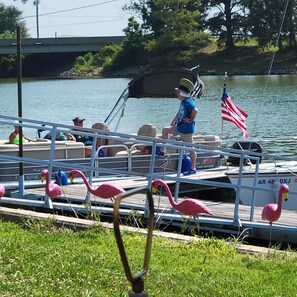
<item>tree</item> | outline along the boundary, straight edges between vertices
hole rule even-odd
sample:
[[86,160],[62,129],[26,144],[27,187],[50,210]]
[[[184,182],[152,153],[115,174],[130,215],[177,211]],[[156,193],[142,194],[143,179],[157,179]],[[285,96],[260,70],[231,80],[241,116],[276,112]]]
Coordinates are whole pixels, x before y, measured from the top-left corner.
[[245,21],[244,8],[242,4],[242,0],[209,0],[207,1],[203,1],[205,8],[204,16],[205,18],[205,27],[211,31],[215,35],[219,37],[219,44],[224,43],[227,50],[232,50],[235,48],[234,39],[235,35],[241,36],[244,31],[244,25]]
[[128,21],[128,27],[123,30],[126,36],[123,42],[123,46],[121,52],[116,59],[117,65],[123,65],[124,67],[141,65],[145,65],[147,61],[148,54],[145,49],[146,38],[143,34],[140,24],[135,20],[132,16]]
[[[280,50],[283,48],[283,39],[286,38],[289,46],[296,46],[295,34],[296,32],[296,0],[290,0],[286,7],[287,1],[279,0],[270,1],[268,0],[264,0],[260,3],[256,1],[251,1],[245,0],[245,4],[249,11],[248,21],[249,29],[252,35],[257,38],[260,46],[265,46],[275,41],[279,34],[278,46]],[[284,18],[284,16],[286,10],[286,14]]]
[[15,37],[16,27],[18,25],[22,26],[21,27],[23,37],[28,35],[26,27],[24,22],[20,21],[20,18],[22,14],[22,11],[18,10],[16,7],[12,6],[5,6],[4,4],[0,3],[0,38],[11,38]]
[[[28,36],[27,30],[24,22],[20,21],[20,19],[22,12],[13,6],[6,6],[0,2],[0,38],[16,38],[16,26],[20,24],[22,35],[24,37]],[[15,55],[4,56],[0,57],[0,76],[2,77],[15,75],[16,71]]]
[[171,66],[178,64],[183,64],[188,61],[198,47],[208,42],[208,38],[207,34],[198,31],[198,21],[200,14],[200,0],[141,0],[123,8],[138,17],[141,21],[141,28],[145,44],[145,48],[150,55],[151,61],[154,67],[162,65]]
[[297,49],[295,48],[297,47],[296,40],[296,35],[297,25],[296,21],[297,17],[297,13],[296,0],[290,0],[288,4],[287,13],[288,17],[288,21],[289,39],[289,48]]

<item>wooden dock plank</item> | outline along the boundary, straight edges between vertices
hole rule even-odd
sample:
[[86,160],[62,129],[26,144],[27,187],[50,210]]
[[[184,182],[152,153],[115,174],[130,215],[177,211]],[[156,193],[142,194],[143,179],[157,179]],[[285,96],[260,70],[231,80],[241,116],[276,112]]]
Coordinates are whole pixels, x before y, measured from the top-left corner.
[[[200,200],[212,210],[214,217],[231,219],[234,218],[234,212],[235,204],[233,203],[221,201]],[[83,203],[87,193],[87,187],[83,184],[70,184],[72,185],[62,186],[63,193],[62,198],[64,197],[65,201],[68,199]],[[282,214],[279,220],[273,224],[293,226],[297,227],[297,211],[287,210],[282,210]],[[138,194],[131,197],[125,198],[123,202],[131,208],[140,208],[144,207],[146,198],[145,194]],[[114,181],[114,183],[123,187],[124,188],[132,188],[147,186],[147,179],[137,179],[135,180],[131,179]],[[156,211],[160,212],[169,211],[171,210],[171,206],[167,197],[154,195],[154,203]],[[242,220],[250,220],[251,207],[249,206],[239,204],[239,218]],[[110,200],[97,197],[90,195],[90,199],[92,203],[103,203],[109,207],[112,203]],[[265,223],[261,217],[263,207],[255,207],[254,212],[254,222],[258,222]],[[44,195],[44,188],[36,188],[26,191],[29,193],[36,195]],[[93,186],[96,187],[102,183],[94,183]]]

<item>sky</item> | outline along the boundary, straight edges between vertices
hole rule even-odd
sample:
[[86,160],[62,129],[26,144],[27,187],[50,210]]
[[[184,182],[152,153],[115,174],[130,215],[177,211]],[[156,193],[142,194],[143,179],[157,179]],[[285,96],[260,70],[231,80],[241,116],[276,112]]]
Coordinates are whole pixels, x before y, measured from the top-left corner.
[[[124,36],[123,30],[127,26],[128,18],[132,16],[121,8],[130,1],[128,0],[67,0],[39,0],[38,10],[39,34],[39,38],[54,37],[74,37],[97,36]],[[37,29],[36,6],[33,4],[34,0],[30,0],[24,5],[21,0],[14,1],[12,0],[0,0],[5,6],[13,5],[23,12],[22,16],[29,31],[30,37],[37,38]]]

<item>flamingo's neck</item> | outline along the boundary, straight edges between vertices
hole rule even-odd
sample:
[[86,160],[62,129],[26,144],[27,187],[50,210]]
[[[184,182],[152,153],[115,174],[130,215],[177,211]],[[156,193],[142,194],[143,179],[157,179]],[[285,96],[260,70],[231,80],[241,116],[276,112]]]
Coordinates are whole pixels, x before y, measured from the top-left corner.
[[177,203],[175,202],[169,187],[166,183],[162,183],[162,185],[164,188],[168,196],[170,203],[172,206],[172,207],[176,207]]
[[49,186],[50,182],[49,173],[47,170],[45,174],[46,178],[46,191],[49,191]]
[[282,209],[282,202],[283,196],[283,192],[284,191],[280,190],[278,196],[278,200],[276,212],[278,214],[280,214]]
[[83,180],[85,184],[89,191],[92,191],[93,189],[89,183],[84,173],[78,170],[77,170],[72,171],[76,174],[78,174]]

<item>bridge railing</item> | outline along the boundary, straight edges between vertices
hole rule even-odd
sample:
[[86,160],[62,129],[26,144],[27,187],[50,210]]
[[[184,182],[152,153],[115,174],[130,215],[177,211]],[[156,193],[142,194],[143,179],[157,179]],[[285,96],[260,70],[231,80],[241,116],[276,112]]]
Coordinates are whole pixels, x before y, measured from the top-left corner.
[[[39,53],[46,53],[79,52],[95,52],[100,50],[104,46],[110,44],[118,44],[122,42],[125,36],[103,36],[101,37],[69,37],[47,38],[29,38],[21,39],[22,53],[26,54]],[[16,39],[0,39],[0,55],[16,54],[16,47],[17,43]]]

